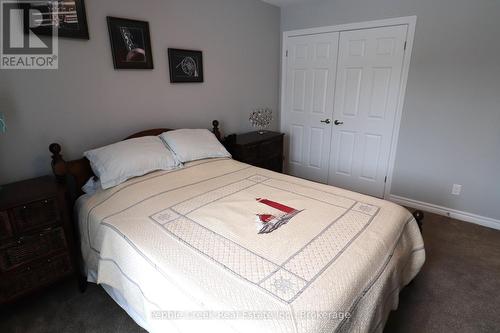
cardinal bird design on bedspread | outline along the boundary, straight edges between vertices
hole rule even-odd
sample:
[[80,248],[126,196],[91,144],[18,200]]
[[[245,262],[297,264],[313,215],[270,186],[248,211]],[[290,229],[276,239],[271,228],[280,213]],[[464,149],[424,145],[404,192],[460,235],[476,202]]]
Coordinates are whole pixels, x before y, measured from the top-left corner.
[[277,229],[286,224],[295,216],[303,210],[299,210],[268,199],[257,198],[256,200],[261,203],[278,210],[282,212],[282,214],[275,215],[267,214],[257,214],[257,220],[260,229],[258,234],[263,234],[270,233]]

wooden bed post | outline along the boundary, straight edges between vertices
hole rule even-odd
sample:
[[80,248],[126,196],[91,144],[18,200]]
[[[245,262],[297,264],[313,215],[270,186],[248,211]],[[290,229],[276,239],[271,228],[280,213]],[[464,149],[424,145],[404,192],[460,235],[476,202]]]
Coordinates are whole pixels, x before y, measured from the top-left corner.
[[213,127],[213,130],[212,130],[214,134],[220,142],[221,140],[221,134],[219,130],[219,121],[215,120],[214,119],[212,123]]
[[424,215],[423,211],[419,210],[417,210],[413,212],[413,215],[421,231],[422,231],[422,227],[424,216]]
[[56,178],[57,182],[61,183],[65,183],[66,167],[66,163],[62,157],[61,153],[60,155],[61,150],[61,146],[57,143],[53,143],[49,145],[49,150],[52,154],[52,163],[51,161],[52,170]]
[[51,143],[48,150],[52,153],[52,160],[51,164],[53,172],[57,182],[63,184],[66,189],[67,208],[73,221],[72,225],[75,248],[75,263],[76,267],[75,272],[77,276],[78,286],[79,290],[83,293],[87,288],[87,276],[84,271],[83,257],[81,251],[81,241],[79,235],[78,224],[74,217],[73,206],[78,196],[78,193],[75,188],[74,176],[69,172],[66,161],[62,158],[61,151],[62,149],[59,143]]

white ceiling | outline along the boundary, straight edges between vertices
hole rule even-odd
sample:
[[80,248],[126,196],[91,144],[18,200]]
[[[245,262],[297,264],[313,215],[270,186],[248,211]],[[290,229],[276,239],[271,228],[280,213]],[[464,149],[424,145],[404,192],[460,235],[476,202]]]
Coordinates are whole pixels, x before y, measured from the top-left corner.
[[309,1],[311,0],[262,0],[262,1],[281,7],[283,7],[287,5],[303,2]]

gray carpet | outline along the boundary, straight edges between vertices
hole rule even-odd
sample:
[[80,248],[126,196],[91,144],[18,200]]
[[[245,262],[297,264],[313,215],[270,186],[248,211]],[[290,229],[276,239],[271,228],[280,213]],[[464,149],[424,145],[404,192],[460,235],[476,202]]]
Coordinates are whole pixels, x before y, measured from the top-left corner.
[[[427,254],[427,261],[422,271],[412,284],[402,291],[399,309],[391,314],[384,332],[500,332],[500,231],[490,229],[427,213],[424,225],[424,236]],[[0,332],[144,332],[128,316],[100,287],[90,284],[86,293],[80,294],[77,290],[75,281],[68,281],[0,311]]]
[[392,313],[386,326],[385,332],[421,333],[426,332],[500,332],[500,231],[471,224],[432,214],[426,213],[423,232],[427,259],[422,271],[410,285],[401,292],[399,309]]

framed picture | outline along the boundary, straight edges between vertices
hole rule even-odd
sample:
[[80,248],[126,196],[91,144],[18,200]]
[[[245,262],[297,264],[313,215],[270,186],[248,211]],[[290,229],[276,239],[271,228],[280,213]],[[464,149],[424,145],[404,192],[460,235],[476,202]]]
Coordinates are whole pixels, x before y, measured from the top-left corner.
[[204,81],[203,70],[202,52],[198,51],[178,49],[169,48],[168,51],[170,78],[171,83],[179,83],[202,82]]
[[122,18],[111,17],[107,17],[108,28],[110,37],[114,67],[116,69],[153,69],[153,63],[151,43],[150,38],[149,23],[144,21],[131,20]]
[[32,13],[32,19],[35,20],[37,27],[30,28],[25,25],[25,33],[29,33],[29,29],[39,35],[47,35],[52,36],[53,29],[57,29],[58,36],[61,37],[85,39],[89,39],[89,35],[86,16],[84,0],[51,0],[49,1],[34,1],[30,3],[20,3],[20,7],[28,6]]

